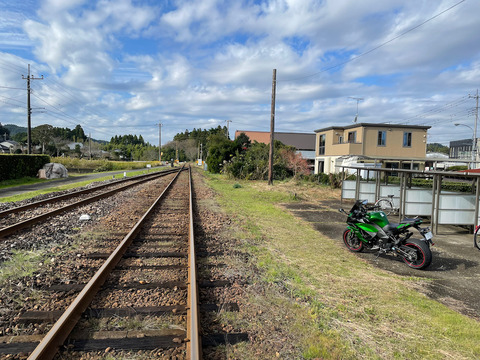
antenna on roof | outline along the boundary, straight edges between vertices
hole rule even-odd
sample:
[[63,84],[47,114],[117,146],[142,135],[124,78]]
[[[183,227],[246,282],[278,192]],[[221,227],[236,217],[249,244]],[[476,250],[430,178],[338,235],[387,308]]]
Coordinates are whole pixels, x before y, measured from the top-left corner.
[[357,101],[357,109],[355,117],[353,122],[356,123],[357,123],[358,117],[358,105],[359,101],[363,101],[365,99],[363,98],[353,97],[349,97],[347,98],[353,99]]

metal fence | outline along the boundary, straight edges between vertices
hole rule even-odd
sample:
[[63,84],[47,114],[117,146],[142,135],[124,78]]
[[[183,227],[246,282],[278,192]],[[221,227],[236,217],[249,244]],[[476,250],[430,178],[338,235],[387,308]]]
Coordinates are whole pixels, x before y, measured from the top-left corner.
[[[400,218],[407,216],[422,216],[430,218],[433,233],[438,233],[438,224],[462,225],[471,226],[472,230],[479,222],[480,174],[463,171],[459,172],[437,171],[426,171],[378,168],[369,169],[365,178],[365,167],[347,166],[340,166],[343,175],[341,199],[366,199],[369,203],[373,203],[380,198],[388,198],[389,195],[393,195],[393,202],[399,213]],[[467,185],[472,190],[468,192],[459,192],[442,189],[447,181]],[[346,169],[356,169],[356,174],[355,180],[346,180]],[[430,180],[424,182],[421,186],[415,185],[415,179]],[[360,176],[362,170],[364,178]],[[392,174],[397,175],[392,178]]]

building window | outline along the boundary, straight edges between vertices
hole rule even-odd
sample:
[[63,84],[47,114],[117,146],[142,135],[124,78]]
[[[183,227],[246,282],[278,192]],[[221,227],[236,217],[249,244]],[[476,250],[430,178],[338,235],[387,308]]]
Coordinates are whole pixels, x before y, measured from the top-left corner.
[[385,146],[386,144],[386,131],[378,131],[377,147],[378,146]]
[[404,132],[403,141],[403,147],[411,147],[412,145],[412,133],[410,132]]
[[319,155],[325,155],[325,134],[323,134],[319,136]]
[[349,143],[356,143],[356,131],[352,131],[354,132],[348,132],[348,136],[347,141]]

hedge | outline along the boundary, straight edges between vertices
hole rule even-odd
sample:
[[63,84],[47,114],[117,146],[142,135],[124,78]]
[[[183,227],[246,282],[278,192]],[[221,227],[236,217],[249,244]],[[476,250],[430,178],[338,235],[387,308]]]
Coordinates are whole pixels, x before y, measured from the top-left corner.
[[0,154],[0,181],[20,178],[25,177],[36,177],[39,169],[40,169],[46,164],[50,162],[50,157],[47,155],[27,155],[5,154]]

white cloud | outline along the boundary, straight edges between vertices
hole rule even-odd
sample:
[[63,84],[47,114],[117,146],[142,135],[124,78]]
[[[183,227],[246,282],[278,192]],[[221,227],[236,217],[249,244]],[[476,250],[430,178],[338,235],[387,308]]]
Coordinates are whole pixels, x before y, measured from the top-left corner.
[[[100,123],[108,129],[108,140],[112,132],[140,133],[143,129],[126,127],[165,121],[165,137],[188,128],[221,124],[226,119],[233,119],[232,128],[268,130],[270,108],[272,69],[277,68],[277,122],[282,130],[312,131],[323,126],[351,122],[357,106],[348,96],[364,97],[358,108],[362,121],[400,121],[474,90],[480,81],[480,56],[476,42],[480,25],[475,16],[480,10],[479,2],[467,1],[446,13],[369,54],[342,65],[347,61],[401,34],[454,4],[451,0],[406,2],[402,0],[376,1],[324,0],[266,0],[261,2],[216,0],[163,2],[156,7],[152,1],[112,0],[82,1],[43,0],[26,8],[38,8],[37,13],[8,9],[22,25],[7,31],[13,25],[6,12],[0,12],[0,49],[23,48],[30,56],[2,57],[0,62],[20,64],[24,70],[29,62],[46,74],[45,81],[36,83],[36,94],[94,130]],[[7,74],[0,74],[0,83],[25,85],[20,76],[7,68]],[[456,110],[443,112],[436,120],[424,117],[415,121],[431,122],[454,116]],[[37,121],[62,123],[61,119],[52,120],[48,114],[35,114]],[[155,132],[150,131],[142,136],[154,143]],[[51,82],[56,81],[68,90],[68,96]]]

